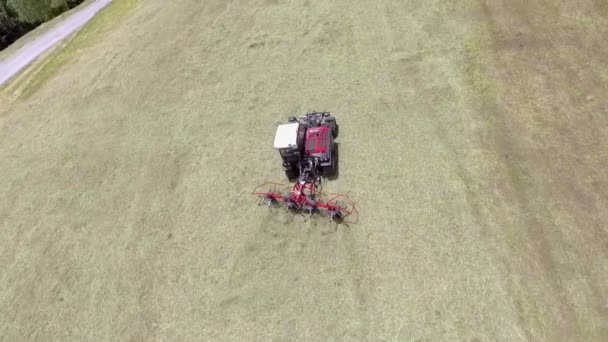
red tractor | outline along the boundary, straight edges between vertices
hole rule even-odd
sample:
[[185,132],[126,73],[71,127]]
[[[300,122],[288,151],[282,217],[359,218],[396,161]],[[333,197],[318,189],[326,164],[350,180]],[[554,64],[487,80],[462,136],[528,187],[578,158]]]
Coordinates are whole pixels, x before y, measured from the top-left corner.
[[[295,182],[289,190],[287,185],[279,183],[265,183],[257,187],[253,193],[261,198],[261,204],[266,204],[270,206],[281,204],[291,212],[302,213],[307,213],[311,216],[316,213],[325,214],[334,222],[355,223],[357,219],[357,212],[351,199],[347,195],[333,194],[326,194],[321,192],[321,176],[330,177],[336,174],[338,166],[335,139],[338,135],[338,126],[334,117],[328,112],[313,112],[302,116],[289,118],[288,123],[279,125],[275,135],[274,148],[278,150],[283,160],[282,166],[287,178]],[[270,188],[263,193],[257,190],[266,186]]]

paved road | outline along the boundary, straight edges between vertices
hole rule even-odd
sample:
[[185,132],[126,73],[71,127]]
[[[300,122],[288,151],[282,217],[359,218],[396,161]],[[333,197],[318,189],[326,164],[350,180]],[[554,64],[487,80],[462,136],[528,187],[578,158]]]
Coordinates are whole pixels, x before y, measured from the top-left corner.
[[11,56],[0,62],[0,86],[48,49],[63,39],[90,20],[98,11],[107,5],[113,0],[96,0],[87,6],[79,10],[51,29],[22,47]]

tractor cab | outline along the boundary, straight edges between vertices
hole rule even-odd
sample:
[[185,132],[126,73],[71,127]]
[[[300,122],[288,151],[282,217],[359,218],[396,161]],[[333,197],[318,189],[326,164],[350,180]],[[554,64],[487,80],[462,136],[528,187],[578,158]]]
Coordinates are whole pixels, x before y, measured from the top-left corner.
[[300,124],[297,122],[292,123],[282,124],[277,127],[274,143],[274,148],[280,151],[285,150],[299,149],[297,138]]
[[286,124],[282,124],[277,127],[274,142],[274,147],[280,154],[283,160],[283,169],[290,180],[299,176],[299,163],[304,144],[304,136],[306,131],[306,127],[297,122],[291,122]]

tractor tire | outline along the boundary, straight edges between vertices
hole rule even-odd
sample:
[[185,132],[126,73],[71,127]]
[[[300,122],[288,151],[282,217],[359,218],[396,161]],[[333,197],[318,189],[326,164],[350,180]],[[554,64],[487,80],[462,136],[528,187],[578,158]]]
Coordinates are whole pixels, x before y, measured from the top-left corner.
[[332,155],[332,160],[330,165],[323,168],[323,173],[325,177],[330,177],[336,174],[336,159],[335,152],[333,156]]
[[336,123],[334,127],[333,126],[332,135],[335,140],[338,137],[339,133],[339,127],[337,123]]
[[286,170],[285,173],[286,177],[291,181],[297,178],[298,176],[298,172],[295,170]]

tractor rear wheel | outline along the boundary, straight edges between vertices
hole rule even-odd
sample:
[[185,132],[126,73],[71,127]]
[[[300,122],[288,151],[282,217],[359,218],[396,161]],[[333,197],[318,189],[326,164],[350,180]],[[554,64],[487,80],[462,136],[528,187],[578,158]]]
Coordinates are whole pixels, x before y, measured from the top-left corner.
[[292,169],[293,170],[286,170],[285,172],[286,176],[290,181],[296,179],[298,176],[297,171]]
[[329,177],[335,175],[336,171],[336,159],[335,150],[334,148],[334,153],[332,153],[331,164],[327,166],[325,166],[323,170],[324,176]]

